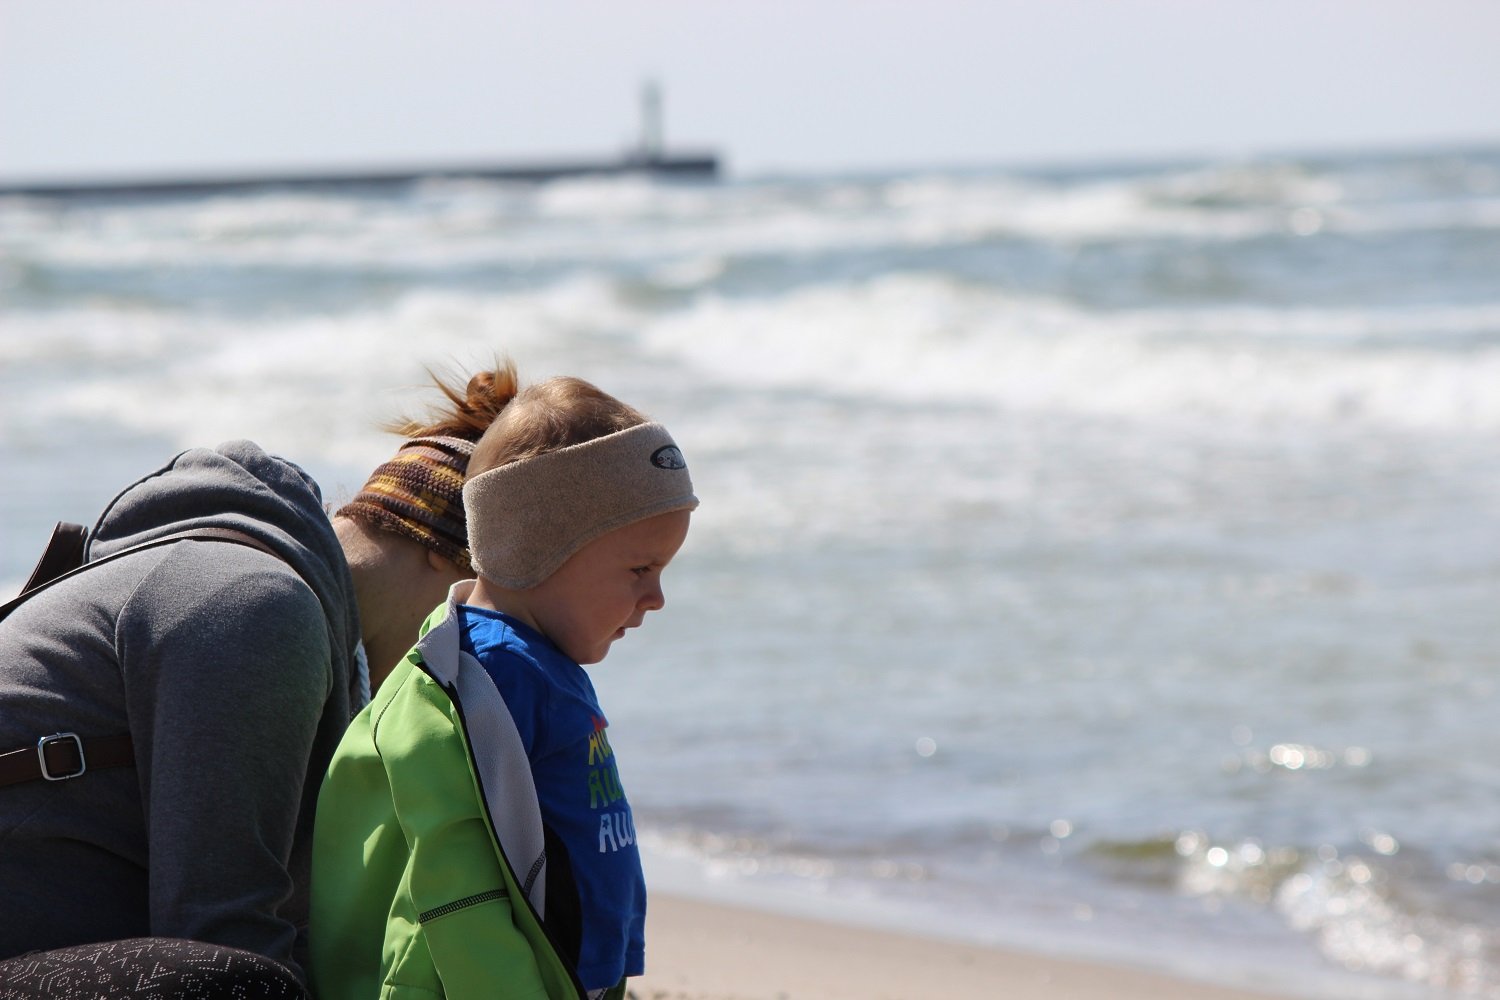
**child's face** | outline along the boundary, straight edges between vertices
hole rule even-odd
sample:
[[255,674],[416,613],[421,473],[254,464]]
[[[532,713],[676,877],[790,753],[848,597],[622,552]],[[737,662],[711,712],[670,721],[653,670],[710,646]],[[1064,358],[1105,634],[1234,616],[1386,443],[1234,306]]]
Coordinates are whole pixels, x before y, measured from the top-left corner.
[[691,515],[687,510],[666,513],[611,531],[583,547],[549,577],[527,593],[527,603],[534,625],[567,655],[581,665],[601,662],[614,641],[624,636],[626,630],[640,625],[648,612],[665,606],[660,574],[684,543]]

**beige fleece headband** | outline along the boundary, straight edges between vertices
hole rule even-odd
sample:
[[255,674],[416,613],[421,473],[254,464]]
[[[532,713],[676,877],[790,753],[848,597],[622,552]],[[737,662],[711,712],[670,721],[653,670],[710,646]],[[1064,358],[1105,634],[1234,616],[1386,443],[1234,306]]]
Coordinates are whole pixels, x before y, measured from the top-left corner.
[[541,583],[583,546],[613,530],[667,512],[693,509],[699,506],[683,456],[662,424],[647,423],[564,449],[501,466],[468,479],[463,490],[472,563],[479,574],[508,589],[527,589]]

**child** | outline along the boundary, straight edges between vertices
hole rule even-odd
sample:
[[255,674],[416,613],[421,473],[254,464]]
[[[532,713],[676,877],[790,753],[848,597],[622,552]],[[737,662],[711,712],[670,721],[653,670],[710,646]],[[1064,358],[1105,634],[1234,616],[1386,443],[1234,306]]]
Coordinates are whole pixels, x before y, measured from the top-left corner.
[[475,447],[463,495],[476,580],[457,584],[424,625],[421,639],[351,726],[334,759],[320,797],[315,842],[311,940],[314,988],[321,1000],[417,997],[622,997],[625,977],[642,974],[645,893],[631,812],[620,784],[602,710],[581,664],[599,663],[615,641],[665,603],[659,578],[685,538],[696,497],[681,453],[663,427],[584,381],[563,377],[532,386],[512,399]]

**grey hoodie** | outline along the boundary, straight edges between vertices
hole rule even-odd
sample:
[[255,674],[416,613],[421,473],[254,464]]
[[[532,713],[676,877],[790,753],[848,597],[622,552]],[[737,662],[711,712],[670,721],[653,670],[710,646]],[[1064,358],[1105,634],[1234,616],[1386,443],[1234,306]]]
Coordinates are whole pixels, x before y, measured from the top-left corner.
[[61,731],[94,738],[130,733],[137,766],[94,771],[64,782],[36,781],[0,788],[0,959],[34,949],[142,935],[182,937],[245,948],[294,965],[306,919],[313,812],[322,775],[350,718],[353,659],[359,628],[351,576],[315,483],[295,466],[243,441],[185,452],[113,499],[90,534],[88,559],[187,528],[211,526],[237,528],[267,543],[281,558],[234,543],[183,540],[125,556],[55,586],[22,605],[0,624],[0,752],[34,745],[39,737]]

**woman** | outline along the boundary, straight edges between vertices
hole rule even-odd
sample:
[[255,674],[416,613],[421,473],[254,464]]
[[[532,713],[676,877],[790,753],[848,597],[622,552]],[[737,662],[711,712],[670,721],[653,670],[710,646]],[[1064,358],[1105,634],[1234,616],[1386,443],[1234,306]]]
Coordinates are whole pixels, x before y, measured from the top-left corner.
[[[216,528],[242,534],[241,543],[188,537],[121,555],[35,594],[0,623],[0,931],[0,958],[64,948],[0,963],[0,991],[34,989],[48,996],[62,980],[112,975],[104,967],[177,970],[190,979],[217,958],[237,976],[268,977],[295,995],[302,972],[313,812],[322,776],[349,720],[414,641],[419,623],[469,571],[460,487],[473,443],[516,390],[514,369],[508,365],[474,376],[462,391],[438,382],[449,403],[436,420],[399,425],[408,440],[329,521],[317,485],[295,466],[243,441],[185,452],[114,498],[89,534],[86,558],[92,562],[168,535]],[[182,958],[179,938],[212,945],[209,959]]]

